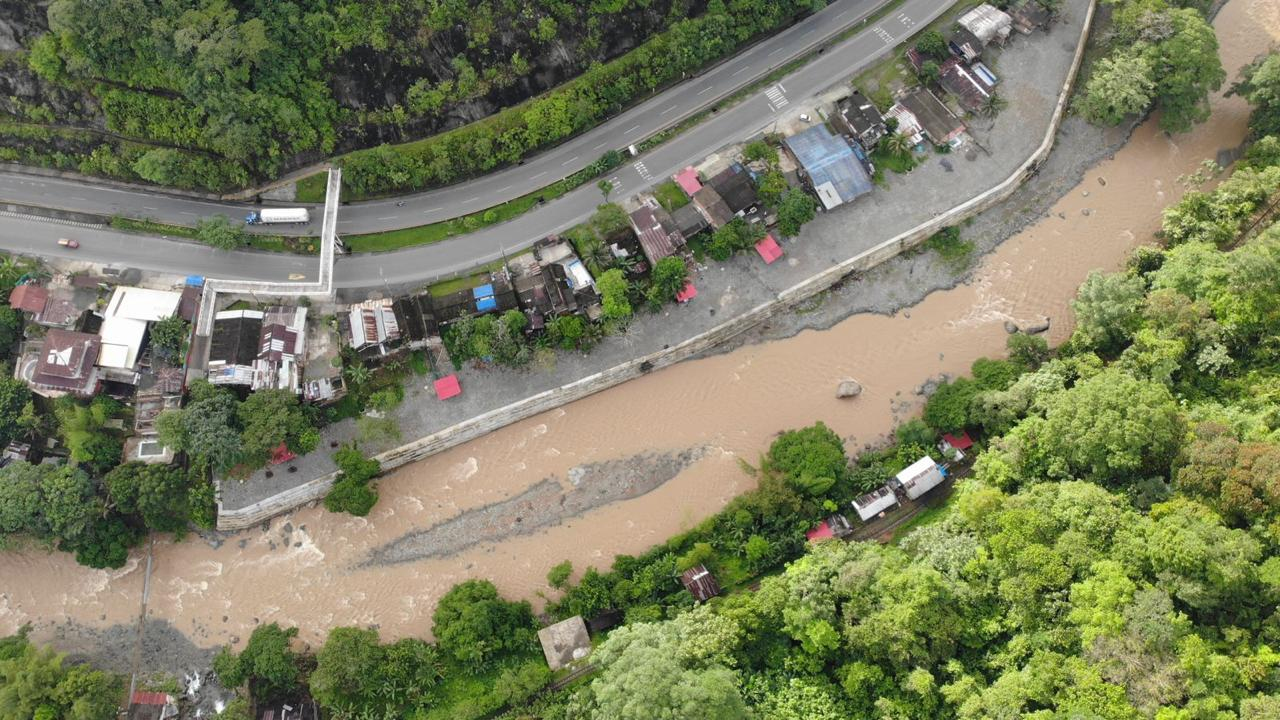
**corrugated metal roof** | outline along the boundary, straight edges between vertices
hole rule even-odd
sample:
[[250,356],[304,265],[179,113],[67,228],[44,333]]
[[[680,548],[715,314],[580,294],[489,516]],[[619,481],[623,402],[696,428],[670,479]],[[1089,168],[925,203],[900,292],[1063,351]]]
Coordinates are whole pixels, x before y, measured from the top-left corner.
[[783,140],[803,167],[827,210],[848,202],[872,190],[871,180],[865,169],[855,156],[851,147],[843,138],[835,136],[823,125],[816,125]]

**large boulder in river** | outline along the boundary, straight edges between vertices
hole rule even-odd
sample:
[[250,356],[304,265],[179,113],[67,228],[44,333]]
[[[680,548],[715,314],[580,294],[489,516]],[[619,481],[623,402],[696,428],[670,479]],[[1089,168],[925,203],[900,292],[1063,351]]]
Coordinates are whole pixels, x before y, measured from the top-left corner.
[[856,381],[850,378],[845,378],[839,382],[836,392],[836,397],[840,399],[856,397],[862,393],[862,386]]
[[1038,334],[1046,332],[1050,327],[1050,317],[1045,317],[1043,321],[1029,325],[1022,329],[1023,332],[1027,334]]

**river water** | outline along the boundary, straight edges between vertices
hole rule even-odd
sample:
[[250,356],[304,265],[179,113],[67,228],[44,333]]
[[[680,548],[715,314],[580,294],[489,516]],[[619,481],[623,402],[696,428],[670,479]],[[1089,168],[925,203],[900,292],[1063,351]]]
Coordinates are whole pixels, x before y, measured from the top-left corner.
[[[272,521],[268,529],[235,534],[216,547],[195,538],[180,543],[157,541],[147,606],[148,617],[167,621],[202,647],[243,640],[259,621],[300,626],[302,638],[315,643],[334,625],[378,625],[385,638],[428,634],[434,602],[453,584],[472,577],[491,578],[506,595],[538,601],[547,569],[564,559],[606,568],[617,553],[636,553],[695,524],[753,485],[738,461],[755,462],[777,431],[822,420],[847,439],[851,451],[889,432],[902,402],[919,402],[910,390],[938,373],[963,374],[974,359],[1003,351],[1005,319],[1024,322],[1052,316],[1051,343],[1067,337],[1069,301],[1089,270],[1117,268],[1133,245],[1151,240],[1161,209],[1183,191],[1177,179],[1243,139],[1248,111],[1242,100],[1216,96],[1212,121],[1171,139],[1147,121],[1115,157],[1090,169],[1079,186],[1061,199],[1046,218],[1010,239],[983,260],[972,283],[934,294],[896,316],[856,315],[825,331],[815,331],[672,367],[502,430],[394,473],[380,482],[381,502],[365,520],[306,509]],[[74,647],[78,633],[59,634],[62,623],[95,628],[136,622],[144,592],[144,559],[138,554],[120,571],[95,571],[79,567],[68,555],[32,551],[0,554],[0,635],[32,622],[36,639],[56,638]],[[1280,4],[1272,0],[1231,0],[1215,21],[1228,76],[1280,38]],[[369,566],[370,553],[412,533],[461,516],[469,519],[438,531],[464,548],[454,554]],[[529,532],[523,519],[555,515],[555,494],[583,483],[579,494],[590,494],[595,476],[623,488],[617,501]],[[859,379],[866,391],[854,402],[833,399],[834,382],[845,375]],[[644,495],[630,485],[638,475],[657,472],[672,478]],[[508,500],[503,513],[483,510]],[[695,450],[682,464],[675,454]],[[552,477],[560,488],[538,483]]]

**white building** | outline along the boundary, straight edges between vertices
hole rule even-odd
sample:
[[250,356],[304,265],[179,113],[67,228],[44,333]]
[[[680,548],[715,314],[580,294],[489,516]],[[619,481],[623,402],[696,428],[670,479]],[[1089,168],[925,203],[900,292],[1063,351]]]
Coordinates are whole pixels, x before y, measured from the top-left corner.
[[910,500],[917,500],[924,494],[944,481],[945,477],[942,469],[931,457],[925,456],[897,474],[896,480]]
[[1003,44],[1011,33],[1013,24],[1012,17],[1004,12],[989,4],[982,4],[963,14],[958,20],[958,24],[971,32],[986,45],[994,43]]
[[872,519],[881,513],[897,505],[898,501],[895,493],[886,485],[855,499],[851,504],[860,518],[865,522]]
[[118,287],[109,299],[99,333],[102,340],[96,365],[103,369],[103,378],[136,385],[139,376],[136,369],[150,324],[175,315],[181,300],[181,293],[133,287]]

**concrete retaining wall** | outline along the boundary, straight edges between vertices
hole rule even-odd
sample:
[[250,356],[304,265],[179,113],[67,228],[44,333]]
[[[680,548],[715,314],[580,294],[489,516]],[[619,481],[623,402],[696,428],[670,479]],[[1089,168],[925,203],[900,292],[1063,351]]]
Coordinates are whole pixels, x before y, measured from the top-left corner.
[[[942,228],[954,225],[1006,199],[1048,158],[1083,56],[1097,1],[1091,0],[1073,61],[1042,143],[1018,169],[997,186],[915,228],[886,241],[785,290],[775,298],[679,344],[483,414],[376,456],[386,470],[413,462],[477,438],[492,431],[609,388],[646,373],[691,358],[828,289],[853,273],[863,272],[923,242]],[[337,474],[333,472],[244,508],[219,513],[218,528],[225,531],[245,528],[323,497],[332,486]]]

